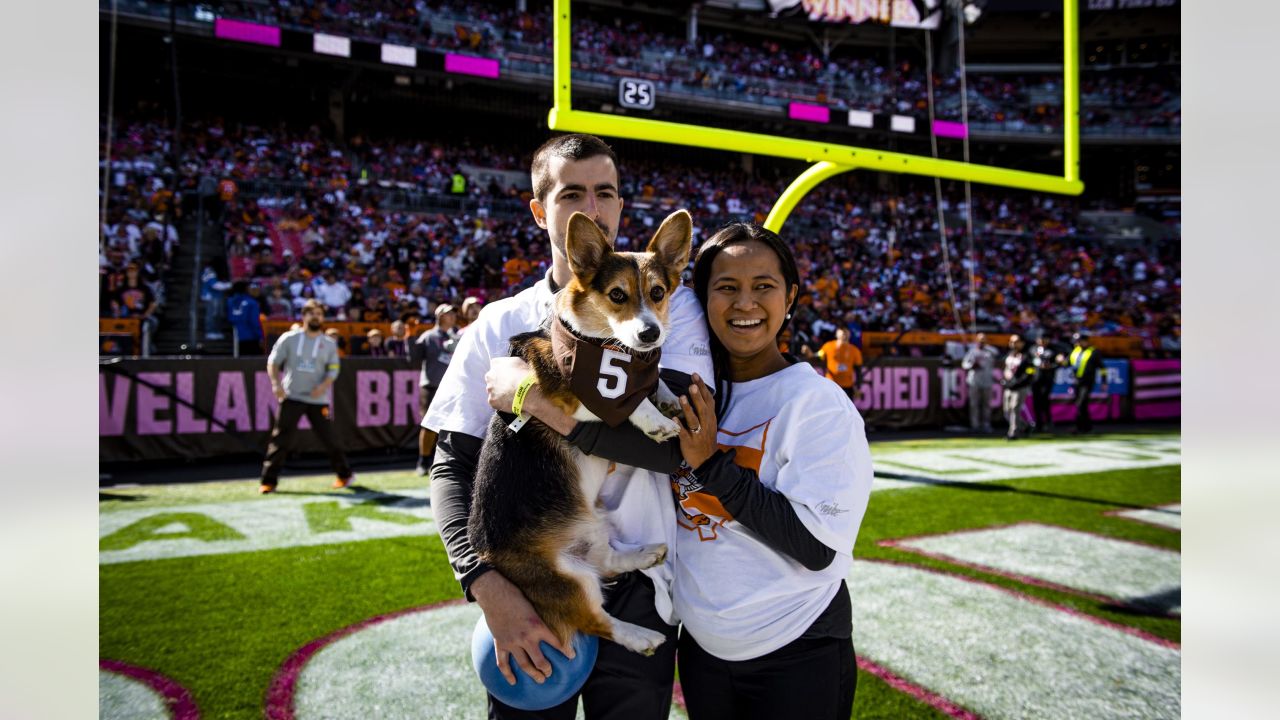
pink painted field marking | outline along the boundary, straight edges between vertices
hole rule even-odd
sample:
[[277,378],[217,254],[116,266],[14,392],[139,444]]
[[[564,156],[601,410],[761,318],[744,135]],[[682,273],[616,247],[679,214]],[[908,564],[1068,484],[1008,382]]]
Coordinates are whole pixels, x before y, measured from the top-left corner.
[[959,706],[955,703],[942,696],[927,690],[895,674],[886,668],[860,655],[857,659],[857,667],[881,679],[895,689],[931,706],[950,717],[960,720],[980,720],[980,716]]
[[134,679],[148,686],[160,695],[174,720],[198,720],[200,716],[199,712],[190,692],[175,681],[155,671],[111,659],[99,659],[99,665],[102,670]]
[[[1101,513],[1105,516],[1113,517],[1154,527],[1173,532],[1181,533],[1181,528],[1151,522],[1140,518],[1127,516],[1122,514],[1131,510],[1125,509],[1118,509]],[[1156,510],[1165,510],[1181,503],[1170,503],[1168,504],[1153,506],[1149,509]]]
[[336,641],[372,626],[411,614],[465,603],[465,599],[457,598],[376,616],[345,627],[310,642],[288,657],[276,674],[267,690],[264,715],[270,720],[295,720],[295,697],[298,680],[307,663],[321,650]]
[[[1045,523],[1027,521],[992,526],[881,540],[878,545],[994,575],[1025,584],[1052,590],[1132,610],[1149,610],[1134,605],[1125,599],[1076,588],[1040,578],[1004,570],[983,564],[964,560],[944,553],[906,546],[905,543],[915,540],[961,535],[1026,526],[1049,527],[1117,542],[1123,542],[1151,549],[1172,553],[1176,551],[1141,541],[1112,537],[1088,531]],[[1166,614],[1173,619],[1180,619],[1180,614]]]
[[973,584],[992,588],[1026,601],[1082,619],[1092,623],[1130,635],[1163,647],[1180,650],[1180,644],[1160,637],[1142,630],[1101,618],[1068,606],[1058,604],[1006,587],[961,574],[897,560],[869,559],[861,559],[860,562],[876,563],[898,566],[958,579]]

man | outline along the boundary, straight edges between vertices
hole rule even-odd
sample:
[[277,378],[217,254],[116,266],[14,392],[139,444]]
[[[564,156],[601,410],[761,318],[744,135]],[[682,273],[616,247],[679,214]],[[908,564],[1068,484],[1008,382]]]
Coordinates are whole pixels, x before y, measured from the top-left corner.
[[385,340],[384,345],[387,357],[406,358],[408,355],[407,327],[405,321],[401,320],[392,321],[390,328],[391,332],[391,336]]
[[1009,352],[1006,356],[1003,371],[1003,408],[1008,427],[1006,439],[1010,441],[1016,440],[1022,421],[1021,417],[1031,383],[1034,378],[1035,370],[1030,358],[1025,352],[1025,342],[1019,335],[1015,334],[1009,338]]
[[849,341],[850,333],[847,327],[836,328],[835,339],[824,344],[817,355],[825,361],[825,376],[840,386],[852,401],[856,392],[858,368],[863,364],[862,352]]
[[[457,340],[455,330],[458,314],[453,306],[446,303],[435,307],[436,325],[431,329],[423,332],[411,347],[411,363],[421,367],[419,402],[420,416],[425,417],[431,402],[450,363]],[[419,446],[420,454],[416,471],[419,476],[427,475],[432,464],[437,434],[423,426],[419,434]]]
[[156,315],[158,304],[156,296],[148,284],[141,279],[140,265],[136,262],[129,262],[126,267],[124,281],[116,291],[111,302],[114,317],[123,318],[139,318],[143,332],[143,356],[150,355],[149,341],[160,323]]
[[[328,453],[331,466],[337,477],[333,484],[335,488],[348,487],[354,477],[333,432],[329,411],[330,390],[339,373],[340,363],[336,344],[321,331],[325,315],[324,305],[313,298],[302,307],[303,328],[285,333],[277,340],[268,358],[267,369],[273,392],[280,405],[264,462],[259,493],[266,494],[275,492],[280,472],[295,435],[299,420],[304,414]],[[279,374],[284,369],[283,381]]]
[[1053,349],[1048,345],[1047,336],[1042,332],[1037,339],[1033,355],[1033,363],[1035,372],[1031,387],[1032,406],[1034,418],[1033,429],[1039,432],[1053,432],[1053,423],[1051,409],[1051,395],[1058,365],[1055,359]]
[[1074,334],[1072,339],[1075,346],[1070,354],[1068,362],[1073,371],[1075,380],[1074,393],[1074,401],[1076,405],[1076,427],[1072,434],[1086,434],[1092,431],[1092,421],[1089,404],[1098,371],[1102,364],[1102,355],[1091,345],[1089,335],[1082,331]]
[[985,344],[986,335],[980,332],[962,361],[962,368],[967,371],[966,382],[968,388],[970,424],[972,430],[984,433],[993,432],[990,424],[991,390],[993,382],[994,351]]
[[231,284],[220,279],[216,270],[212,264],[207,264],[202,271],[201,277],[200,298],[205,307],[204,319],[205,323],[205,338],[211,340],[221,340],[224,336],[220,329],[221,317],[225,304],[224,292],[231,288]]
[[382,334],[380,330],[376,328],[372,328],[367,332],[366,337],[367,346],[365,354],[371,357],[377,357],[384,358],[389,356],[388,349],[385,347]]
[[[559,645],[522,593],[501,574],[479,561],[466,536],[469,505],[481,440],[493,413],[490,403],[510,407],[513,384],[530,373],[521,360],[507,357],[511,335],[536,329],[550,317],[553,293],[570,281],[565,234],[569,216],[579,210],[599,224],[611,243],[616,239],[623,202],[618,193],[619,181],[614,151],[593,135],[568,135],[551,139],[535,152],[532,165],[534,196],[528,203],[535,222],[548,233],[552,248],[552,267],[545,278],[520,294],[490,304],[463,334],[422,426],[439,433],[431,482],[433,512],[453,568],[467,598],[477,601],[493,634],[500,670],[511,680],[510,660],[538,681],[550,670],[539,644]],[[676,637],[669,587],[671,569],[666,565],[616,576],[606,590],[605,609],[614,617],[664,633],[668,639],[651,658],[642,656],[602,640],[596,665],[581,693],[587,719],[654,720],[669,716]],[[599,497],[620,544],[673,543],[677,526],[668,475],[625,466],[624,460],[606,480]],[[671,334],[662,349],[663,380],[680,395],[694,372],[712,378],[706,326],[693,291],[679,286],[669,296]],[[620,448],[632,449],[632,465],[644,461],[636,449],[659,447],[626,423],[610,430],[601,423],[576,423],[561,413],[559,422],[546,422],[584,452],[622,461]],[[489,718],[532,717],[573,719],[578,698],[539,714],[520,713],[489,697]],[[547,403],[535,383],[524,398],[523,407],[535,417],[547,420],[534,406]]]
[[248,282],[238,280],[232,287],[232,296],[227,299],[227,318],[233,328],[237,344],[238,356],[257,356],[262,354],[264,335],[260,316],[261,308],[257,301],[249,292]]
[[468,327],[478,318],[481,308],[480,300],[473,296],[463,300],[458,321],[458,331],[460,332]]

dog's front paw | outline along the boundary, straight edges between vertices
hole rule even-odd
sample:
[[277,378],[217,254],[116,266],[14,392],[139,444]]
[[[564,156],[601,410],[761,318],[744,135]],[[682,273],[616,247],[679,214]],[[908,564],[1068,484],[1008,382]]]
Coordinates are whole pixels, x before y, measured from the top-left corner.
[[680,431],[680,427],[675,421],[665,417],[661,417],[647,422],[640,426],[640,429],[650,438],[656,442],[664,442],[678,436]]
[[675,419],[683,416],[683,411],[678,402],[669,402],[657,401],[656,405],[661,414],[670,419]]
[[640,569],[644,569],[660,565],[665,559],[668,553],[668,546],[664,543],[656,543],[641,547],[639,551],[642,555]]

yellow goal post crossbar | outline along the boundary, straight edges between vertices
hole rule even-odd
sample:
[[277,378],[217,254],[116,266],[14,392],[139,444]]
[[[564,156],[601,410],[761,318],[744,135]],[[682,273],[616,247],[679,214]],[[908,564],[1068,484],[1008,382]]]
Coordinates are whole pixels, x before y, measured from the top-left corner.
[[1079,175],[1079,79],[1078,0],[1063,0],[1064,84],[1064,172],[1060,176],[839,144],[573,109],[571,99],[571,53],[573,45],[570,18],[570,0],[553,0],[553,105],[548,114],[549,129],[793,159],[814,163],[784,191],[764,224],[776,233],[797,204],[809,191],[830,177],[854,169],[902,173],[1076,196],[1084,190]]

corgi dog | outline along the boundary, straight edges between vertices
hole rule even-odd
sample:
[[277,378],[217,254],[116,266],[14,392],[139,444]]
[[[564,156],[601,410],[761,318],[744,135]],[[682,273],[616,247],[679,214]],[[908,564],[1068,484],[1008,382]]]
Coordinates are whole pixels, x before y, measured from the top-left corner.
[[[667,546],[661,542],[623,553],[610,546],[608,524],[596,500],[612,463],[574,449],[561,435],[534,419],[515,433],[508,426],[509,415],[496,414],[491,422],[478,461],[468,533],[480,558],[521,589],[546,625],[567,648],[574,630],[611,640],[635,652],[650,656],[665,638],[658,632],[616,619],[604,612],[601,578],[659,565],[666,558]],[[512,337],[511,355],[523,358],[532,368],[542,394],[578,421],[627,420],[659,443],[677,436],[680,427],[672,418],[680,412],[678,398],[657,378],[657,358],[668,332],[668,301],[689,261],[692,225],[689,213],[681,209],[664,220],[643,253],[613,251],[605,234],[583,213],[575,213],[567,223],[566,252],[573,278],[555,297],[552,316],[541,330]]]

